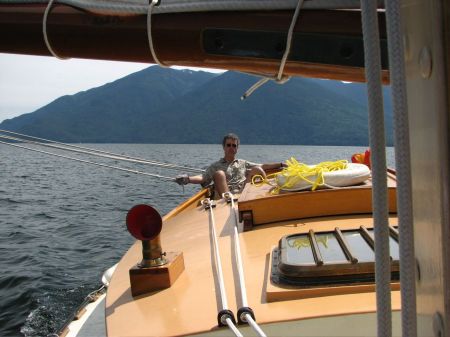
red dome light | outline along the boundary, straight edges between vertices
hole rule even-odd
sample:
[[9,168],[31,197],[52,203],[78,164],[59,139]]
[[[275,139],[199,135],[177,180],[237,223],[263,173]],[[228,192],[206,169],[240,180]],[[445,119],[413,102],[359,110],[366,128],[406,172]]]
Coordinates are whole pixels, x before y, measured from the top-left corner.
[[127,228],[131,235],[140,240],[151,240],[158,236],[161,231],[162,227],[162,219],[160,215],[157,210],[150,206],[141,204],[143,205],[135,205],[128,213],[126,218]]

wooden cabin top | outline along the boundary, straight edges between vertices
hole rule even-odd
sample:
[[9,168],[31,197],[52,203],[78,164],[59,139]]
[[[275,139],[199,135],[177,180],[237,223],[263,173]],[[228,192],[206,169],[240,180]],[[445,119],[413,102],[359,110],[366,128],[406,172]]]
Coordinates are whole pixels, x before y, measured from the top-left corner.
[[[355,186],[343,187],[335,189],[320,189],[315,191],[283,192],[275,195],[271,193],[273,187],[267,184],[256,186],[252,184],[247,184],[239,198],[239,211],[240,219],[244,222],[245,230],[249,229],[253,226],[272,222],[329,215],[360,214],[370,213],[372,209],[372,182],[370,178],[363,183]],[[387,182],[389,197],[389,213],[395,213],[397,208],[396,201],[396,177],[392,170],[388,173]]]

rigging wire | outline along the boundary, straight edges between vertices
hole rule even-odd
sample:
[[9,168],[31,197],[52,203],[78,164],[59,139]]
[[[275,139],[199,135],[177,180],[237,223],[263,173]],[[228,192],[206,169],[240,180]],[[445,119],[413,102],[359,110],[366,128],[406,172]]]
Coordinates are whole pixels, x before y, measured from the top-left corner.
[[[67,159],[85,163],[98,166],[103,167],[114,169],[126,172],[132,173],[149,176],[162,179],[171,181],[175,181],[174,178],[151,173],[134,170],[124,168],[120,167],[103,164],[90,161],[71,157],[63,155],[53,153],[41,150],[30,148],[16,144],[11,143],[0,140],[0,144],[3,144],[32,151],[54,156]],[[0,138],[3,137],[5,136],[0,136]]]
[[[31,143],[43,146],[53,147],[68,151],[84,153],[91,155],[95,155],[112,159],[132,162],[151,165],[175,170],[179,170],[202,173],[205,170],[186,166],[154,161],[130,156],[116,154],[111,152],[105,151],[69,144],[59,142],[37,137],[27,135],[6,130],[0,129],[0,132],[17,135],[21,137],[25,137],[38,140],[42,142],[36,142],[25,139],[15,138],[9,138],[6,136],[0,134],[0,137],[6,138],[19,141]],[[44,143],[42,141],[54,144],[58,144],[64,147],[59,147]],[[107,156],[97,155],[99,154],[105,154],[114,157],[112,158]],[[82,151],[75,150],[73,149],[79,149]]]

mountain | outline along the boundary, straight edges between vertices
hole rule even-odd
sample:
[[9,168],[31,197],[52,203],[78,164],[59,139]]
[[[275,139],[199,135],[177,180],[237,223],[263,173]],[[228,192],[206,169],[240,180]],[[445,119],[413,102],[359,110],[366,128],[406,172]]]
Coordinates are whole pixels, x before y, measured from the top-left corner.
[[[310,79],[310,81],[320,85],[325,88],[338,94],[343,95],[361,105],[367,110],[367,89],[366,84],[362,83],[344,83],[340,81],[336,81],[315,79]],[[392,144],[393,116],[393,112],[391,96],[391,90],[390,86],[385,85],[382,89],[383,96],[384,102],[385,122],[386,130],[388,130],[388,139]]]
[[203,84],[215,75],[207,72],[203,72],[181,71],[151,67],[102,86],[69,96],[62,96],[49,104],[31,113],[7,120],[0,124],[1,128],[41,137],[70,142],[139,142],[133,135],[133,131],[142,126],[141,121],[142,115],[153,114],[162,105],[176,99],[193,88]]
[[[33,112],[2,122],[0,128],[44,138],[66,142],[173,143],[217,143],[225,133],[234,132],[240,135],[243,143],[250,144],[354,145],[368,145],[365,84],[345,84],[341,82],[301,78],[293,78],[282,86],[271,81],[262,86],[243,102],[239,97],[260,78],[236,72],[217,74],[152,67],[143,70],[103,86],[69,96],[64,96]],[[388,123],[387,143],[392,145],[392,125]]]

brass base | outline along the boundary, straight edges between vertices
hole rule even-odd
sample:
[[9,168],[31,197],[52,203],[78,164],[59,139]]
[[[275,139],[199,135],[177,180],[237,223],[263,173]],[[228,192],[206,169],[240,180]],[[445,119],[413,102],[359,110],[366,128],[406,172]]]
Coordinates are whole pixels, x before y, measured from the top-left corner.
[[168,288],[173,284],[184,270],[184,259],[182,253],[178,253],[168,252],[166,256],[167,264],[155,267],[141,268],[137,264],[129,270],[131,288],[132,296],[137,296],[157,290]]

